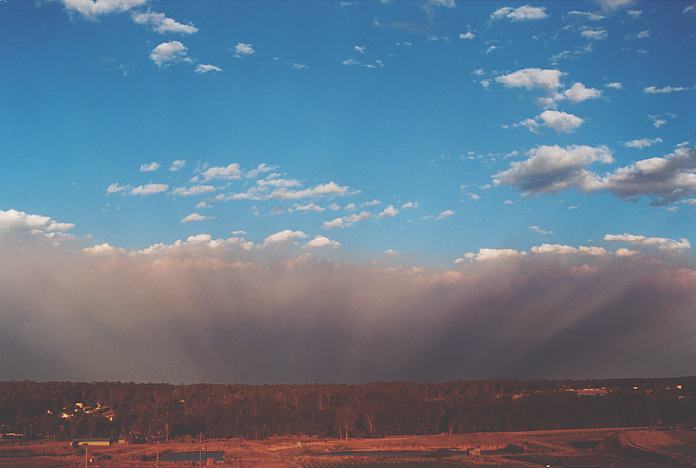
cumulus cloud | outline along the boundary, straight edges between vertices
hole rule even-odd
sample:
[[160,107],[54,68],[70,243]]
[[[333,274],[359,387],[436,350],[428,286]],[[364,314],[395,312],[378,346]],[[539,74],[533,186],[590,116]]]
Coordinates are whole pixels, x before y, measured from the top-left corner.
[[205,216],[198,213],[194,212],[182,218],[181,223],[186,223],[204,221],[212,218]]
[[585,169],[590,164],[597,162],[608,164],[613,162],[612,152],[605,146],[594,147],[583,145],[573,145],[566,147],[541,145],[528,151],[526,160],[511,163],[510,168],[493,176],[494,185],[511,185],[519,187],[524,195],[532,195],[547,192],[555,192],[572,187],[586,187],[595,176]]
[[198,64],[195,69],[194,71],[197,73],[202,74],[213,72],[220,72],[224,71],[220,67],[210,64]]
[[198,28],[191,24],[186,24],[180,23],[162,13],[152,12],[134,12],[131,16],[132,20],[137,24],[150,26],[154,31],[160,34],[173,33],[184,34],[189,35],[198,32]]
[[169,169],[170,172],[174,172],[178,171],[183,168],[186,164],[186,160],[181,159],[172,161],[170,166]]
[[111,183],[107,188],[107,194],[120,193],[124,192],[130,189],[130,187],[126,185],[122,185],[118,183]]
[[359,213],[355,213],[345,216],[336,218],[332,220],[324,222],[322,225],[322,229],[329,229],[342,228],[349,227],[356,223],[368,220],[372,217],[372,213],[366,211],[362,211]]
[[263,246],[267,246],[277,244],[282,244],[294,242],[297,239],[302,239],[308,237],[305,233],[301,231],[295,231],[288,229],[286,229],[270,235],[263,240]]
[[599,21],[605,19],[605,16],[592,12],[580,11],[576,10],[572,10],[567,13],[568,16],[578,18],[585,19],[591,21]]
[[634,148],[641,149],[649,147],[662,142],[663,141],[659,136],[653,139],[647,138],[636,139],[624,142],[624,146],[630,148]]
[[605,40],[608,36],[608,32],[604,29],[597,29],[587,28],[580,31],[580,35],[584,38],[592,40]]
[[142,185],[132,188],[129,192],[130,195],[139,196],[145,196],[162,193],[168,190],[168,185],[159,183],[150,183]]
[[416,202],[409,202],[411,201],[404,203],[401,207],[402,210],[409,209],[414,209],[418,207],[418,203]]
[[449,209],[441,211],[436,218],[437,220],[441,220],[449,218],[455,215],[455,211],[454,211],[450,209]]
[[530,231],[543,235],[548,235],[553,234],[553,231],[545,229],[542,228],[536,225],[532,225],[528,227]]
[[655,248],[664,251],[674,251],[687,250],[691,248],[690,242],[685,238],[681,238],[677,240],[663,237],[648,237],[648,236],[623,233],[625,234],[607,234],[603,237],[605,241],[625,243],[644,248]]
[[136,7],[143,6],[148,0],[61,0],[67,10],[76,12],[87,18],[91,19],[96,17],[113,13],[121,13]]
[[596,246],[577,246],[579,247],[559,244],[544,244],[531,247],[530,251],[535,254],[556,254],[571,255],[569,254],[577,255],[600,256],[608,255],[608,252],[605,248]]
[[249,56],[254,54],[255,50],[252,44],[248,43],[238,42],[234,48],[234,53],[235,57],[240,58],[244,56]]
[[329,247],[330,248],[337,248],[341,246],[341,243],[337,241],[329,239],[329,238],[324,236],[318,235],[303,246],[304,248],[313,249]]
[[231,180],[240,179],[242,174],[239,163],[232,163],[226,166],[218,166],[210,167],[202,171],[201,176],[204,181],[209,181],[214,179]]
[[214,186],[210,185],[193,185],[186,187],[178,187],[173,190],[173,195],[186,196],[192,196],[210,193],[216,190]]
[[653,197],[655,204],[669,203],[696,194],[696,148],[682,146],[662,157],[654,157],[638,161],[628,166],[622,167],[600,178],[597,183],[589,187],[594,190],[608,190],[620,197],[630,199],[645,196]]
[[216,239],[205,233],[139,250],[97,254],[0,230],[0,295],[3,299],[0,355],[13,357],[0,360],[0,375],[9,380],[36,379],[40,380],[289,383],[391,380],[443,381],[476,378],[557,378],[596,376],[639,376],[688,375],[696,354],[693,346],[696,270],[690,258],[671,251],[668,257],[656,249],[649,259],[639,254],[624,257],[569,254],[544,255],[482,250],[475,253],[481,260],[460,262],[455,269],[391,268],[322,259],[317,256],[277,257],[279,249],[256,249],[241,238]]
[[553,110],[544,110],[538,117],[544,124],[544,125],[557,131],[557,132],[570,133],[583,124],[583,119],[572,114]]
[[596,0],[602,9],[602,10],[611,12],[612,11],[629,6],[637,0]]
[[179,41],[169,41],[158,44],[153,50],[150,55],[151,60],[159,67],[166,66],[166,65],[183,61],[186,62],[191,62],[191,60],[188,56],[188,49]]
[[123,253],[127,251],[121,248],[115,247],[107,243],[102,243],[90,247],[86,247],[81,249],[82,252],[92,255],[113,255]]
[[509,88],[521,88],[530,89],[539,88],[547,90],[554,90],[561,86],[560,80],[563,74],[561,71],[553,69],[526,68],[504,75],[496,76],[495,81]]
[[576,82],[568,89],[563,93],[564,97],[569,101],[573,103],[576,103],[591,99],[598,99],[601,95],[601,91],[593,88],[588,88],[582,83]]
[[641,160],[603,175],[588,170],[589,166],[597,162],[607,164],[613,162],[612,152],[605,146],[596,147],[575,145],[564,148],[557,146],[539,146],[529,151],[527,159],[520,162],[513,162],[507,170],[498,173],[493,176],[493,185],[512,185],[518,187],[524,195],[555,192],[571,188],[577,188],[586,192],[605,190],[625,199],[632,199],[644,196],[652,196],[654,204],[663,204],[686,198],[696,193],[696,147],[679,146],[671,153],[662,157],[655,157]]
[[458,37],[459,37],[460,40],[471,40],[475,39],[476,35],[476,34],[470,31],[469,31],[465,33],[460,33]]
[[392,205],[390,205],[386,207],[376,216],[379,218],[393,217],[397,215],[400,211]]
[[341,186],[332,181],[327,183],[304,189],[292,190],[282,187],[270,193],[269,198],[273,199],[294,200],[308,198],[313,198],[329,196],[342,196],[348,193],[348,186]]
[[494,11],[491,15],[491,19],[495,20],[502,19],[507,19],[514,22],[521,21],[526,21],[539,20],[548,18],[545,7],[536,7],[527,4],[516,8],[508,7],[502,7]]
[[34,234],[43,234],[49,237],[72,230],[76,226],[72,223],[58,222],[47,216],[31,214],[13,209],[4,211],[0,209],[0,232],[15,230],[25,231]]
[[612,89],[618,90],[622,90],[623,88],[623,87],[622,83],[618,82],[610,82],[605,85],[605,87]]
[[158,162],[153,162],[149,163],[141,164],[139,168],[140,172],[153,172],[158,170],[161,166]]
[[687,87],[681,86],[666,86],[662,87],[651,86],[644,88],[644,93],[647,94],[671,94],[671,93],[687,91],[691,88]]
[[494,261],[499,260],[504,260],[512,258],[517,258],[526,255],[526,253],[514,249],[504,248],[483,248],[476,252],[467,252],[463,258],[480,262]]

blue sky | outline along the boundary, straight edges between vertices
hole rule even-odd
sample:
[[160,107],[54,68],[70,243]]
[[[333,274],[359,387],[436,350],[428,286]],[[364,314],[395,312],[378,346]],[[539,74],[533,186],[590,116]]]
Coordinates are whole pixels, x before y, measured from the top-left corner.
[[[0,209],[34,213],[76,225],[70,232],[86,245],[103,243],[136,250],[202,233],[221,239],[243,230],[245,238],[259,245],[271,234],[288,230],[341,243],[325,255],[364,260],[392,249],[420,264],[449,266],[456,259],[482,248],[526,250],[540,244],[620,246],[603,238],[610,233],[695,241],[696,189],[693,146],[696,100],[696,6],[690,1],[469,2],[460,1],[246,2],[219,1],[75,0],[32,2],[10,0],[0,3],[1,54],[4,64],[0,85]],[[671,168],[651,172],[636,162],[656,157]],[[200,186],[209,192],[190,196],[177,195],[176,189]],[[178,171],[169,171],[174,160],[186,161]],[[157,193],[137,195],[147,183]],[[252,174],[261,163],[270,170]],[[140,171],[154,161],[156,170]]]

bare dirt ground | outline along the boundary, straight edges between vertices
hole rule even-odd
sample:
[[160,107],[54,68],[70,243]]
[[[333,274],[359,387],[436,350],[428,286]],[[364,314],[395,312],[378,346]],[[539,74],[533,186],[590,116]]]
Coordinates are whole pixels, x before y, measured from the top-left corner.
[[[490,466],[641,467],[696,466],[696,431],[664,431],[647,428],[569,430],[422,436],[399,436],[374,439],[320,439],[309,437],[278,437],[255,441],[235,439],[221,440],[204,440],[202,446],[197,442],[170,442],[153,445],[119,445],[89,448],[87,465],[95,467],[142,466],[157,466],[156,455],[159,447],[160,466],[196,466],[200,457],[205,465],[205,452],[223,452],[225,458],[215,464],[242,467],[252,466],[321,468],[336,467],[381,467],[436,468],[454,466]],[[67,442],[40,442],[26,445],[0,446],[0,466],[25,467],[69,467],[86,466],[85,456]],[[166,457],[179,452],[189,452],[193,461],[165,461]]]

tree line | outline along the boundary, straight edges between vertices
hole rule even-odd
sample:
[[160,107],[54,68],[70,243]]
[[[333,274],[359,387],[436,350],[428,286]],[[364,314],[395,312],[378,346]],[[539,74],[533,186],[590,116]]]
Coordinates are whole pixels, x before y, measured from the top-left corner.
[[[326,437],[374,437],[393,435],[633,426],[680,425],[696,426],[696,377],[675,379],[624,379],[577,381],[543,381],[493,380],[438,383],[387,382],[355,385],[323,384],[295,385],[196,384],[192,385],[148,384],[114,382],[0,382],[0,433],[14,433],[15,437],[68,439],[78,437],[108,437],[142,441],[202,436],[208,438],[262,438],[275,435],[300,435]],[[606,395],[586,396],[577,389],[606,388]],[[88,407],[109,408],[111,413],[82,411],[75,403]]]

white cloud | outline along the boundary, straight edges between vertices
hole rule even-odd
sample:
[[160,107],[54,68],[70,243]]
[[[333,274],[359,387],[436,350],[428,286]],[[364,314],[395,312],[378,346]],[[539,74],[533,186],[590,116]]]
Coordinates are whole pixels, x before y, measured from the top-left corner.
[[580,32],[581,36],[587,39],[594,40],[603,40],[607,39],[608,35],[607,31],[603,29],[597,29],[587,28]]
[[627,11],[628,15],[633,19],[640,17],[642,14],[643,13],[642,10],[634,9],[632,9]]
[[249,56],[254,54],[255,50],[252,44],[248,43],[238,42],[234,48],[234,53],[235,57],[239,58],[243,56]]
[[339,217],[329,221],[327,221],[322,224],[322,228],[325,229],[343,228],[348,227],[358,222],[361,222],[371,218],[372,214],[367,211],[363,211],[359,213],[355,213],[343,217]]
[[583,11],[572,10],[567,13],[570,16],[586,19],[590,21],[596,21],[603,20],[605,17],[602,15],[595,13]]
[[635,256],[638,252],[635,250],[624,248],[619,248],[613,253],[618,257],[630,257]]
[[215,179],[229,180],[233,180],[240,179],[242,174],[238,163],[232,163],[225,166],[218,166],[210,167],[203,171],[201,175],[204,181],[207,181]]
[[576,103],[591,99],[595,99],[601,97],[601,91],[593,88],[587,88],[584,84],[580,82],[576,82],[568,89],[563,93],[564,97],[572,103]]
[[186,164],[186,160],[181,159],[172,161],[171,166],[170,164],[169,171],[171,172],[175,172],[183,168]]
[[[518,251],[514,249],[502,248],[504,249],[483,248],[476,252],[469,252],[464,255],[464,258],[480,262],[500,260],[515,258],[519,258],[525,256],[527,252]],[[454,261],[457,263],[462,263],[460,262]]]
[[477,194],[472,192],[469,192],[466,194],[469,199],[473,201],[478,201],[482,199],[482,197],[481,196]]
[[648,87],[644,88],[644,94],[668,94],[670,93],[687,91],[691,88],[680,86],[667,86],[660,88],[653,86]]
[[296,211],[305,212],[321,212],[325,211],[325,208],[314,203],[310,203],[302,205],[298,204],[294,204],[292,208]]
[[130,195],[139,196],[146,196],[160,193],[165,192],[168,188],[168,184],[154,183],[149,183],[144,185],[138,186],[129,191]]
[[633,4],[636,0],[596,0],[597,2],[604,11],[613,11]]
[[193,185],[188,187],[178,187],[173,190],[173,195],[184,196],[192,196],[204,194],[209,193],[215,191],[215,187],[211,185]]
[[392,205],[388,205],[390,206],[385,207],[383,211],[382,211],[376,216],[381,219],[381,218],[392,217],[396,216],[398,214],[399,210]]
[[361,204],[362,208],[363,207],[375,206],[381,204],[380,200],[376,199],[372,199],[374,200],[367,201]]
[[184,217],[181,221],[181,223],[186,223],[203,221],[211,218],[208,217],[195,212]]
[[465,33],[460,33],[458,37],[459,37],[460,40],[471,40],[475,39],[476,35],[476,34],[470,31],[469,31]]
[[133,21],[138,24],[151,26],[154,31],[160,34],[172,33],[187,34],[193,34],[199,31],[193,24],[186,24],[180,23],[162,13],[152,12],[134,12],[131,16]]
[[220,67],[210,64],[198,64],[195,69],[194,71],[197,73],[202,74],[213,72],[220,72],[224,71]]
[[161,67],[168,64],[182,61],[191,62],[191,60],[187,54],[188,49],[179,41],[169,41],[158,44],[153,50],[150,55],[151,60],[158,66]]
[[589,165],[598,162],[606,164],[613,162],[612,154],[607,147],[571,146],[564,148],[556,146],[541,146],[528,151],[528,160],[512,163],[510,168],[493,176],[494,185],[510,185],[517,186],[525,196],[541,193],[549,193],[571,188],[577,188],[585,192],[606,190],[621,198],[632,199],[642,196],[653,196],[653,204],[663,204],[686,198],[696,193],[696,149],[682,145],[666,156],[644,159],[601,176],[587,169]]
[[272,192],[268,197],[271,199],[278,199],[293,200],[307,198],[313,198],[327,196],[342,196],[348,194],[348,187],[339,185],[332,181],[331,182],[317,185],[314,187],[298,190],[289,190],[286,188],[280,188]]
[[107,243],[102,243],[94,246],[81,249],[82,252],[92,255],[111,255],[115,254],[124,253],[126,249],[115,247]]
[[687,250],[691,248],[690,242],[685,238],[681,238],[677,240],[663,237],[649,237],[642,235],[638,235],[626,233],[622,234],[608,234],[604,236],[604,241],[627,243],[638,247],[649,248],[655,248],[662,251],[670,251]]
[[696,13],[696,5],[687,5],[682,11],[683,14],[692,13]]
[[618,90],[622,90],[623,88],[623,87],[622,83],[618,82],[610,82],[605,85],[605,87],[612,89]]
[[644,30],[640,32],[634,37],[637,39],[642,39],[649,38],[651,35],[649,30]]
[[516,8],[508,7],[502,7],[494,11],[491,15],[491,19],[495,20],[500,19],[507,19],[514,22],[521,21],[528,21],[544,19],[548,17],[545,7],[536,7],[527,4]]
[[262,174],[270,172],[276,169],[276,166],[271,166],[265,163],[260,163],[255,169],[250,170],[245,173],[245,177],[250,178],[256,178]]
[[402,203],[401,210],[410,209],[414,209],[418,207],[418,203],[416,202],[407,202],[403,204]]
[[363,54],[366,52],[366,48],[365,46],[355,45],[353,49],[357,52],[361,54]]
[[656,157],[640,160],[628,166],[619,168],[613,172],[597,179],[596,183],[588,188],[592,190],[608,190],[620,197],[630,199],[640,196],[647,195],[655,197],[655,204],[672,202],[696,194],[696,148],[689,148],[685,146],[679,146],[671,153],[662,157]]
[[130,187],[126,185],[122,185],[118,183],[111,183],[107,188],[107,194],[110,194],[123,192],[128,191]]
[[313,248],[311,249],[327,247],[333,248],[337,248],[341,246],[341,243],[337,241],[329,239],[329,238],[324,236],[318,235],[313,239],[308,242],[304,245],[304,248]]
[[583,119],[572,114],[553,110],[544,110],[538,117],[544,124],[544,125],[557,131],[558,132],[569,133],[581,126],[584,121]]
[[633,148],[642,149],[662,142],[663,140],[659,137],[653,139],[645,138],[631,140],[624,143],[624,147],[625,146],[629,148]]
[[539,88],[550,90],[557,89],[560,85],[560,79],[563,74],[561,71],[553,69],[525,68],[506,75],[501,75],[495,78],[496,82],[500,83],[506,87],[515,88],[524,88],[528,89]]
[[608,254],[605,248],[594,246],[581,246],[577,247],[559,244],[541,244],[543,245],[530,247],[531,252],[535,254],[563,254],[570,255],[568,254],[595,256],[603,256]]
[[88,18],[94,18],[103,15],[114,13],[120,13],[145,4],[148,0],[63,0],[63,3],[68,11],[75,11]]
[[281,244],[293,242],[297,239],[302,239],[308,237],[305,233],[301,231],[295,231],[286,229],[270,235],[263,240],[263,245],[266,246],[277,244]]
[[47,216],[31,214],[13,209],[4,211],[0,209],[0,231],[11,230],[16,230],[27,231],[32,234],[41,234],[50,237],[59,237],[76,226],[72,223],[58,222]]
[[536,225],[528,226],[530,231],[543,235],[549,235],[553,234],[553,231],[544,229]]
[[448,209],[446,210],[444,210],[439,213],[436,218],[438,220],[442,220],[451,217],[455,215],[455,211]]
[[674,119],[678,116],[673,113],[668,112],[660,115],[655,115],[649,114],[648,117],[651,121],[655,128],[659,128],[667,124],[669,119]]
[[494,185],[511,185],[519,187],[524,195],[532,195],[540,193],[556,192],[572,187],[579,187],[584,188],[596,179],[595,175],[586,170],[587,165],[597,162],[608,164],[613,162],[612,152],[605,146],[594,147],[583,145],[573,145],[566,147],[541,145],[528,151],[528,157],[525,161],[511,163],[510,168],[494,175],[493,180]]
[[153,172],[158,170],[161,166],[158,162],[153,162],[149,163],[141,164],[139,168],[140,172]]

